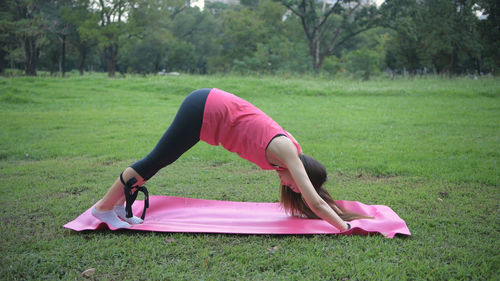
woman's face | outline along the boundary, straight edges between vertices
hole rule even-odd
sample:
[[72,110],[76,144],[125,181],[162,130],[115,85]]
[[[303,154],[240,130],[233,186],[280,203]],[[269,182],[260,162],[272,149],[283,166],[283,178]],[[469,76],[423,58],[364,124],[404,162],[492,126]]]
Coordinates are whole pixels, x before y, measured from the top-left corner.
[[278,174],[281,181],[281,185],[287,186],[291,188],[294,192],[299,193],[300,193],[300,189],[298,188],[291,175],[288,169],[279,169],[281,170],[276,170]]

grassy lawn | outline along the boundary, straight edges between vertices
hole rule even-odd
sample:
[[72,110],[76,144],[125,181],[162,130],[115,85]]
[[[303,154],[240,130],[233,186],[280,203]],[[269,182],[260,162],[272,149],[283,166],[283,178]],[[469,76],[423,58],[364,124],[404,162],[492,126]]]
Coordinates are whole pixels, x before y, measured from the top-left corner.
[[[93,74],[84,77],[54,78],[0,78],[0,186],[1,280],[61,279],[126,280],[498,280],[500,257],[500,80],[492,78],[470,79],[446,79],[424,78],[409,80],[342,81],[305,78],[213,76],[135,77],[108,79],[103,75]],[[115,231],[74,232],[61,227],[97,201],[123,169],[149,152],[171,121],[185,95],[201,87],[217,87],[241,96],[261,108],[297,138],[305,151],[324,163],[329,172],[328,188],[335,198],[391,206],[406,222],[413,236],[388,239],[379,236],[289,236],[158,233]],[[200,143],[147,183],[151,194],[223,200],[277,202],[279,198],[279,181],[275,173],[263,171],[221,148]],[[82,277],[81,272],[93,267],[96,271],[89,277]]]

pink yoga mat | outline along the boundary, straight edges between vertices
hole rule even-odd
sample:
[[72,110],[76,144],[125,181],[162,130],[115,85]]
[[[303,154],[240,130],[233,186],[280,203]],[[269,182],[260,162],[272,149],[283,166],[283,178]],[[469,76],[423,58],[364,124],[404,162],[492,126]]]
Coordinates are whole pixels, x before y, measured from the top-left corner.
[[[389,207],[381,205],[367,205],[354,201],[335,201],[341,206],[353,211],[375,217],[375,219],[361,219],[350,222],[352,228],[346,232],[341,232],[323,220],[298,218],[287,215],[278,203],[235,202],[197,199],[166,196],[150,196],[150,207],[147,211],[146,219],[142,224],[134,225],[128,229],[132,230],[166,232],[213,233],[244,234],[331,234],[354,235],[365,235],[377,233],[392,239],[396,234],[411,235],[406,223]],[[106,227],[106,224],[93,217],[90,208],[76,219],[68,223],[63,227],[77,231],[102,229]],[[133,211],[136,216],[140,216],[142,212],[143,201],[136,201],[133,207]],[[110,230],[116,230],[110,226]]]

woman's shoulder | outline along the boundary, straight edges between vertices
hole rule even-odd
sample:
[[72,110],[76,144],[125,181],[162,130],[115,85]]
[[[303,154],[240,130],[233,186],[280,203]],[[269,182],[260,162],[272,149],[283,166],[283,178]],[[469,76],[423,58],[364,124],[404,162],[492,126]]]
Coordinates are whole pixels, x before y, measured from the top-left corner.
[[297,148],[290,138],[286,136],[280,136],[273,139],[269,144],[266,151],[272,163],[278,166],[283,167],[287,167],[286,163],[291,160],[298,158],[299,152]]

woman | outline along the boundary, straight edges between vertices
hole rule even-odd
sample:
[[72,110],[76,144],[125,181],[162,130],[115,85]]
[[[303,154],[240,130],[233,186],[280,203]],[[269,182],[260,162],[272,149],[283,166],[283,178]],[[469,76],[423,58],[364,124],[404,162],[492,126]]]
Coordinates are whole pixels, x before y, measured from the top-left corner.
[[[215,89],[200,89],[188,95],[182,104],[173,122],[150,154],[126,169],[92,210],[94,216],[116,228],[130,227],[130,224],[142,223],[142,219],[131,215],[130,206],[137,195],[137,189],[143,189],[142,185],[161,169],[172,163],[201,139],[211,145],[221,145],[230,151],[235,153],[266,170],[276,170],[281,180],[281,202],[287,212],[295,216],[323,219],[339,230],[344,231],[351,227],[346,221],[367,217],[345,210],[337,205],[323,186],[327,178],[326,170],[322,164],[310,157],[303,154],[297,140],[259,109],[248,102],[229,93]],[[127,198],[127,208],[122,206]]]

